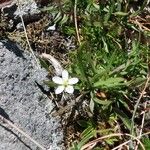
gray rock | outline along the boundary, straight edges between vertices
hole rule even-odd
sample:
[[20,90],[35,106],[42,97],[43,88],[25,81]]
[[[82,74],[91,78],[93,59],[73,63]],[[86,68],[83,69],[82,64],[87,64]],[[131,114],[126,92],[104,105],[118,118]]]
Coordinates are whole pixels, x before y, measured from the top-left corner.
[[40,12],[38,9],[38,7],[35,1],[36,0],[29,0],[27,1],[23,0],[19,0],[19,4],[17,3],[18,6],[17,9],[14,14],[17,16],[22,15],[22,16],[25,15],[32,15],[36,14]]
[[1,13],[2,11],[3,18],[8,18],[4,21],[7,21],[7,24],[11,30],[15,28],[16,28],[17,24],[22,22],[21,21],[20,16],[24,17],[23,18],[24,23],[27,23],[35,21],[40,19],[41,15],[41,12],[36,2],[34,1],[36,0],[26,0],[28,1],[20,0],[15,0],[13,1],[8,5],[4,3],[3,6],[1,3],[0,7]]
[[30,0],[26,1],[22,0],[16,0],[12,1],[9,5],[3,5],[3,7],[1,6],[2,11],[7,14],[8,14],[9,18],[11,16],[18,16],[22,15],[23,16],[28,15],[32,15],[36,14],[40,12],[38,9],[37,2],[36,4],[35,0]]
[[[41,91],[37,85],[36,82],[41,85],[43,80],[46,78],[47,72],[42,69],[37,69],[35,66],[34,60],[29,53],[26,53],[20,50],[17,45],[9,42],[0,42],[0,114],[9,119],[16,125],[47,149],[52,146],[51,150],[64,150],[62,142],[63,140],[63,134],[60,123],[60,117],[54,118],[50,115],[50,111],[54,108],[52,101],[45,96]],[[19,133],[14,129],[9,126],[5,128],[2,121],[0,121],[0,150],[37,150],[39,149],[36,145]]]

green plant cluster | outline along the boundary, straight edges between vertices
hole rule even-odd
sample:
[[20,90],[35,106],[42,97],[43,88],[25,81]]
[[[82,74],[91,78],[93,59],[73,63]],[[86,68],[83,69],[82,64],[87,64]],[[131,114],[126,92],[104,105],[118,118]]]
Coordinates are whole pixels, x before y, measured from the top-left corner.
[[[80,150],[82,146],[91,140],[99,137],[113,133],[122,132],[126,132],[130,133],[132,123],[131,119],[135,103],[132,96],[137,94],[136,91],[140,91],[139,89],[143,87],[147,79],[149,55],[150,54],[149,49],[148,41],[143,42],[142,38],[149,39],[149,32],[142,30],[136,25],[129,21],[132,17],[142,14],[143,10],[147,5],[147,1],[144,1],[142,5],[135,11],[131,13],[131,9],[133,0],[124,1],[124,0],[84,0],[77,1],[69,0],[64,1],[59,1],[60,3],[55,5],[55,7],[50,7],[46,9],[51,11],[54,18],[54,22],[60,25],[62,33],[71,36],[76,36],[76,30],[74,24],[74,16],[76,14],[79,36],[82,44],[77,44],[76,50],[69,52],[69,58],[70,62],[68,66],[69,71],[80,79],[80,83],[76,87],[77,90],[88,93],[89,112],[91,115],[88,120],[80,120],[78,123],[85,129],[82,134],[80,142],[73,144],[72,150]],[[112,148],[117,143],[123,142],[124,140],[117,137],[105,139],[93,149],[98,150]],[[143,137],[143,142],[148,147],[150,146],[148,143],[149,139]],[[138,135],[136,132],[136,126],[134,126],[134,136]],[[75,4],[77,8],[77,13],[74,15],[74,11]],[[120,129],[115,127],[119,123]]]

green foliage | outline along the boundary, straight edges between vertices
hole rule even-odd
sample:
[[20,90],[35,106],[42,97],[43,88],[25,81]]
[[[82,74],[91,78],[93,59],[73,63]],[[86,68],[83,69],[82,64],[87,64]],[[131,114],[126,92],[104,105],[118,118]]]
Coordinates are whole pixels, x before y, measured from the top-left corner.
[[142,141],[143,145],[144,143],[145,150],[149,150],[150,148],[150,139],[148,138],[143,138]]
[[40,63],[42,67],[46,69],[48,71],[49,70],[49,66],[44,59],[39,58]]
[[84,121],[80,121],[79,124],[83,127],[87,126],[86,127],[86,129],[82,132],[81,137],[81,141],[78,143],[74,143],[72,148],[70,149],[73,150],[80,150],[83,145],[87,143],[85,142],[88,142],[91,138],[96,137],[96,131],[94,127],[90,122],[88,123]]
[[72,11],[73,5],[73,1],[69,0],[65,0],[61,1],[61,0],[57,2],[54,1],[49,7],[47,7],[40,10],[44,12],[45,12],[45,11],[50,13],[52,15],[54,23],[61,25],[59,26],[63,26],[63,25],[72,21],[72,16],[73,12]]
[[121,111],[117,108],[113,108],[118,117],[119,117],[127,128],[129,131],[131,128],[131,122],[127,115],[123,112]]
[[96,88],[100,88],[103,89],[107,88],[112,89],[110,88],[114,89],[121,86],[122,85],[126,85],[124,83],[124,79],[122,78],[116,77],[110,78],[112,77],[108,78],[107,80],[100,80],[96,82],[95,82],[93,86]]
[[[123,31],[128,30],[128,26],[127,21],[130,16],[129,12],[127,12],[123,6],[123,2],[118,0],[117,3],[113,0],[102,4],[94,3],[94,1],[85,4],[83,9],[78,8],[78,12],[82,20],[80,25],[80,33],[82,37],[82,42],[77,51],[70,53],[70,60],[71,62],[70,69],[73,73],[77,74],[81,81],[79,86],[80,90],[84,90],[89,91],[91,97],[90,98],[89,107],[94,116],[94,111],[101,118],[101,122],[109,122],[114,128],[114,120],[110,120],[109,116],[113,114],[119,119],[123,122],[123,125],[129,132],[131,128],[131,124],[130,117],[126,115],[126,112],[119,110],[123,106],[126,110],[130,108],[130,103],[125,102],[124,93],[128,93],[130,91],[131,87],[134,88],[141,86],[144,82],[146,78],[147,74],[147,65],[146,61],[148,53],[147,46],[142,44],[140,40],[140,31],[136,29],[139,33],[137,35],[136,39],[132,40],[130,46],[130,52],[128,52],[129,46],[127,46],[127,40],[122,38],[123,34],[127,34]],[[105,99],[96,96],[95,92],[102,91],[105,93],[107,93]],[[113,145],[115,141],[119,140],[116,138],[104,141],[109,145]],[[84,9],[86,4],[88,6]],[[80,5],[80,2],[77,4]]]
[[[73,13],[75,2],[70,0],[65,0],[58,4],[54,7],[50,7],[49,10],[52,14],[54,18],[54,22],[60,25],[62,33],[69,36],[76,36],[76,31],[74,25],[74,15],[77,16],[77,21],[81,42],[81,44],[77,46],[76,50],[69,52],[69,56],[70,64],[68,64],[69,71],[80,79],[80,81],[76,88],[81,92],[86,91],[88,96],[90,113],[92,113],[93,117],[100,118],[93,123],[98,124],[100,121],[104,126],[100,125],[101,129],[99,130],[99,126],[94,127],[87,121],[80,121],[80,125],[85,128],[82,134],[81,141],[74,144],[72,150],[78,150],[86,143],[93,138],[104,135],[107,135],[119,131],[117,130],[111,130],[111,132],[102,132],[110,129],[114,129],[118,120],[122,122],[124,128],[129,132],[131,128],[131,116],[126,115],[126,111],[132,112],[134,110],[129,110],[131,102],[127,101],[126,97],[135,94],[134,91],[145,83],[148,67],[147,63],[149,54],[149,48],[146,44],[142,42],[142,37],[140,36],[148,37],[148,33],[142,32],[140,28],[130,22],[129,19],[136,14],[140,14],[146,4],[145,1],[141,8],[133,14],[130,11],[130,1],[126,2],[122,0],[99,1],[93,0],[77,1],[77,14]],[[116,141],[119,142],[118,138],[113,138],[105,140],[106,145],[111,147]],[[133,35],[127,36],[131,33],[135,33]],[[99,94],[103,93],[104,97]],[[102,149],[98,147],[94,149]],[[145,142],[149,147],[148,142]]]

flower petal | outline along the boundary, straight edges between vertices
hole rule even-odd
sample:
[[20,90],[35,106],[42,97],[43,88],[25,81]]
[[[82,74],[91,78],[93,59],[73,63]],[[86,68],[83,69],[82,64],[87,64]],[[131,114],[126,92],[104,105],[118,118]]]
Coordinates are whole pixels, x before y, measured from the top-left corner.
[[55,94],[59,94],[62,93],[65,88],[64,86],[58,86],[55,91]]
[[57,30],[56,29],[56,24],[53,25],[48,27],[47,30],[48,31],[52,30],[51,31]]
[[54,76],[52,79],[53,82],[57,84],[63,84],[63,79],[57,76]]
[[68,71],[67,70],[63,70],[62,73],[62,79],[64,80],[68,80],[69,76]]
[[71,94],[75,91],[74,90],[73,86],[68,85],[65,89],[66,92],[70,94]]
[[75,84],[80,80],[77,78],[72,78],[68,80],[68,84]]

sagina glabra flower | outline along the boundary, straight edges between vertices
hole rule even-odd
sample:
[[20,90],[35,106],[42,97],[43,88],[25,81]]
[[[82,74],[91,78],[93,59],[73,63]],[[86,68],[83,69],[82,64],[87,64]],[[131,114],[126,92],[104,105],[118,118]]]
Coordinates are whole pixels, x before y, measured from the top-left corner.
[[63,92],[64,91],[70,94],[72,94],[74,91],[73,85],[77,83],[78,82],[78,78],[73,77],[75,78],[69,78],[69,75],[67,70],[63,70],[62,73],[62,77],[56,76],[53,77],[52,80],[54,83],[58,84],[58,86],[55,90],[55,94],[59,94]]

